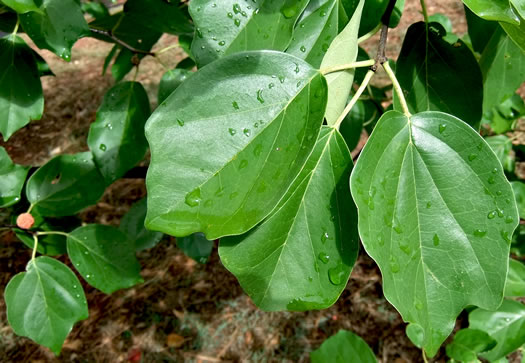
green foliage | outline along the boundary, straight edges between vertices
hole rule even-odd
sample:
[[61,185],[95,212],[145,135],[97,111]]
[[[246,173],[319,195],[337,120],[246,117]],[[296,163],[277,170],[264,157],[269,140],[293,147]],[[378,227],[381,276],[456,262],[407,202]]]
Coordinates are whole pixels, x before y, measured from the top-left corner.
[[496,341],[485,332],[480,330],[472,329],[466,328],[468,329],[463,329],[457,332],[452,343],[447,345],[446,348],[447,356],[460,362],[478,362],[478,354],[490,350],[496,345]]
[[177,246],[188,256],[196,261],[200,263],[206,263],[208,259],[211,254],[213,247],[213,242],[206,239],[203,233],[198,232],[185,237],[177,238]]
[[377,361],[373,352],[364,340],[352,332],[341,330],[338,333],[324,341],[320,348],[312,352],[310,356],[312,363],[342,363],[351,361],[357,363],[376,363]]
[[525,296],[525,265],[522,263],[513,259],[510,259],[509,264],[509,269],[506,282],[505,289],[505,296],[514,296],[518,297]]
[[126,234],[130,240],[134,241],[135,250],[138,251],[154,247],[162,238],[163,233],[147,230],[144,225],[147,209],[147,201],[145,198],[134,204],[128,212],[122,218],[120,226],[120,230]]
[[13,163],[4,148],[0,146],[0,207],[3,208],[14,204],[20,200],[20,196],[29,168],[18,165]]

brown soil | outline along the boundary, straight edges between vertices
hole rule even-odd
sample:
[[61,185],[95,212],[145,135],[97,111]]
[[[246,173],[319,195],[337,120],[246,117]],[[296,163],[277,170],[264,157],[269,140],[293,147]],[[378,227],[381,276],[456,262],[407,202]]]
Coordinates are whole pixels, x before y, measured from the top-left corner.
[[[421,362],[421,352],[405,336],[405,326],[396,310],[383,298],[380,273],[376,264],[362,251],[347,287],[335,305],[323,311],[266,313],[257,309],[243,292],[236,280],[220,263],[215,248],[210,263],[201,265],[188,258],[176,247],[172,238],[167,237],[153,249],[139,253],[144,283],[133,288],[106,295],[84,284],[89,306],[90,318],[75,325],[59,357],[29,340],[15,335],[7,323],[3,291],[10,278],[24,270],[31,253],[10,232],[0,237],[0,362],[139,362],[308,361],[309,353],[340,329],[352,330],[367,341],[381,362]],[[49,52],[41,52],[57,76],[43,78],[46,106],[44,118],[20,130],[7,143],[1,142],[16,163],[31,165],[41,165],[54,155],[87,150],[86,136],[104,93],[113,83],[110,75],[101,76],[102,64],[111,46],[92,39],[83,39],[75,45],[72,63],[62,62]],[[80,214],[82,221],[116,225],[133,203],[146,195],[144,181],[140,179],[123,179],[111,186],[98,204]],[[388,55],[395,59],[407,27],[421,18],[418,0],[408,0],[400,26],[390,32]],[[458,0],[427,1],[430,13],[441,12],[452,18],[457,34],[464,34],[466,27],[461,4]],[[137,79],[144,84],[152,100],[156,100],[156,87],[164,68],[150,57],[142,62]],[[180,51],[171,51],[164,54],[163,62],[170,68],[180,59]],[[173,38],[163,37],[157,49],[173,42]],[[367,42],[367,49],[374,55],[376,40]],[[443,348],[434,361],[445,362]],[[457,325],[466,323],[461,317]]]

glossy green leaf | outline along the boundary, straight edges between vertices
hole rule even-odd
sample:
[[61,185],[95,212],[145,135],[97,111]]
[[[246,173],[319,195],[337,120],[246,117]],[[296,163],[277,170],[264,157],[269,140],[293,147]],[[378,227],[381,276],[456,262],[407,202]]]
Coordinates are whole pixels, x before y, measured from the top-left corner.
[[487,137],[485,140],[489,145],[495,153],[504,169],[510,172],[514,170],[515,158],[514,153],[512,150],[512,143],[510,139],[504,135],[499,135],[495,136]]
[[511,184],[514,194],[516,202],[518,207],[519,215],[521,219],[525,219],[525,183],[517,181],[512,181]]
[[178,63],[177,64],[175,68],[177,69],[181,69],[192,70],[196,65],[194,61],[191,57],[188,57],[182,60]]
[[72,155],[60,155],[52,159],[42,166],[30,177],[26,186],[26,196],[37,212],[44,216],[64,216],[73,215],[89,205],[95,204],[102,195],[105,189],[104,179],[95,166],[91,152],[85,152]]
[[525,306],[519,302],[508,300],[504,300],[502,305],[495,311],[491,311],[480,309],[473,310],[469,315],[469,327],[475,329],[484,331],[497,341],[497,345],[490,351],[481,355],[491,361],[493,361],[503,357],[515,350],[525,343]]
[[449,17],[443,14],[439,13],[434,13],[436,14],[433,14],[428,17],[430,23],[431,22],[436,22],[440,24],[444,29],[447,34],[453,32],[453,28],[452,23]]
[[47,63],[44,58],[39,55],[40,54],[35,51],[32,52],[36,62],[39,76],[41,77],[46,76],[55,76],[50,67]]
[[42,87],[39,77],[38,67],[32,50],[27,45],[21,37],[12,35],[0,38],[0,132],[6,141],[14,132],[26,125],[32,120],[39,120],[42,115],[44,107],[44,101]]
[[135,256],[135,250],[133,241],[121,231],[110,226],[92,224],[77,228],[67,236],[67,246],[68,254],[74,266],[89,284],[107,294],[123,288],[128,288],[144,281],[140,274],[140,265]]
[[175,35],[193,33],[193,27],[180,7],[179,1],[147,0],[128,0],[124,5],[124,12],[146,28],[163,33],[167,33]]
[[408,324],[406,327],[406,334],[410,341],[417,347],[421,349],[423,345],[425,333],[422,327],[418,325],[414,324]]
[[213,248],[214,242],[206,239],[203,233],[198,232],[185,237],[181,237],[177,238],[177,246],[189,257],[200,263],[206,263],[208,259],[211,254]]
[[488,111],[512,96],[516,90],[525,82],[525,53],[515,45],[500,27],[494,33],[483,52],[479,63],[482,71],[484,87],[483,111]]
[[490,350],[496,345],[496,341],[483,331],[469,328],[459,330],[456,334],[452,342],[446,346],[446,350],[447,356],[460,362],[479,362],[477,354]]
[[81,6],[82,11],[88,14],[94,18],[97,19],[106,18],[104,17],[109,17],[110,15],[109,11],[105,4],[100,2],[83,2],[82,1]]
[[138,251],[154,247],[163,237],[162,233],[147,230],[144,225],[147,209],[147,201],[145,198],[134,204],[130,209],[123,217],[120,224],[120,230],[126,234],[134,243],[136,252]]
[[286,0],[282,1],[260,0],[256,3],[252,2],[248,3],[236,0],[223,0],[215,2],[204,0],[192,0],[188,8],[196,28],[195,35],[191,49],[197,64],[201,67],[223,56],[249,50],[263,50],[263,49],[284,51],[290,43],[295,23],[307,5],[308,0]]
[[342,20],[340,14],[344,9],[340,0],[320,0],[316,1],[310,1],[295,29],[293,38],[286,52],[296,56],[307,61],[314,67],[319,67],[331,43],[338,33],[339,29],[347,23],[341,24]]
[[376,357],[371,349],[365,341],[357,335],[349,331],[341,330],[338,333],[324,341],[320,348],[314,351],[310,355],[311,363],[344,363],[348,362],[357,363],[377,363]]
[[525,297],[525,265],[517,260],[511,259],[509,261],[509,269],[506,282],[505,289],[505,296]]
[[[388,6],[389,0],[366,0],[365,5],[363,11],[361,23],[359,29],[359,36],[363,35],[373,30],[380,23],[384,13]],[[391,15],[389,23],[389,27],[394,28],[399,24],[403,11],[405,3],[405,0],[397,0],[394,8]]]
[[75,322],[88,318],[88,312],[86,298],[80,282],[73,272],[64,264],[54,259],[47,257],[40,257],[29,262],[26,271],[18,274],[10,280],[5,291],[5,299],[7,306],[7,315],[9,323],[17,335],[26,336],[38,343],[49,348],[57,355],[60,351],[63,343]]
[[468,34],[471,40],[472,46],[475,51],[481,54],[485,48],[487,44],[491,38],[492,34],[497,30],[498,26],[497,22],[488,21],[481,18],[470,10],[467,6],[464,6],[465,14],[468,26]]
[[105,180],[107,185],[121,177],[130,169],[143,159],[148,147],[144,132],[145,123],[151,112],[148,97],[142,85],[138,82],[122,82],[113,87],[105,94],[103,102],[97,112],[96,121],[91,124],[87,142],[90,149],[94,156],[94,161]]
[[106,75],[105,74],[109,65],[113,60],[116,56],[118,51],[120,50],[120,46],[116,44],[115,44],[107,55],[104,61],[102,75]]
[[266,311],[323,309],[332,305],[337,299],[346,285],[358,252],[357,216],[347,184],[353,164],[349,151],[342,137],[337,130],[329,127],[323,127],[315,146],[304,166],[286,194],[268,217],[255,228],[245,235],[221,239],[219,252],[223,265],[236,276],[244,290],[253,300],[258,307]]
[[27,34],[40,49],[48,49],[67,61],[71,60],[71,49],[74,43],[80,38],[90,34],[88,26],[83,16],[79,1],[75,0],[41,0],[40,12],[28,12],[19,16],[21,26]]
[[[414,113],[432,110],[445,112],[453,115],[466,122],[474,128],[479,129],[482,113],[483,91],[483,78],[477,61],[469,48],[460,40],[454,44],[450,44],[442,38],[447,34],[439,23],[430,23],[428,34],[428,47],[426,39],[426,26],[424,22],[418,22],[409,27],[396,66],[396,75],[404,92],[410,112]],[[401,110],[401,106],[396,94],[393,106],[395,110]]]
[[146,133],[151,149],[151,163],[147,174],[148,201],[147,228],[178,236],[185,236],[195,232],[204,232],[210,241],[223,236],[244,233],[264,218],[275,206],[302,167],[316,140],[325,110],[327,89],[325,80],[319,72],[300,59],[284,53],[269,51],[256,51],[236,54],[219,60],[200,70],[168,97],[147,121]]
[[158,103],[159,105],[177,88],[190,76],[194,73],[184,68],[175,68],[177,69],[169,70],[163,74],[159,84],[158,93]]
[[[359,25],[365,0],[360,0],[358,5],[348,24],[331,43],[321,63],[321,69],[327,68],[344,64],[355,62],[358,54],[358,46],[357,41]],[[355,70],[351,69],[343,71],[327,74],[326,78],[328,85],[328,100],[325,117],[329,126],[334,125],[338,118],[341,114],[345,107],[352,88]]]
[[521,18],[520,26],[501,22],[500,24],[507,34],[522,51],[525,52],[525,19]]
[[38,4],[33,0],[1,0],[0,3],[2,3],[9,7],[18,13],[21,14],[32,11],[39,12],[40,12],[40,8]]
[[14,204],[20,200],[20,196],[29,168],[21,165],[14,164],[4,148],[0,146],[0,209]]
[[506,22],[511,24],[515,24],[519,25],[520,21],[519,16],[515,13],[510,4],[509,0],[463,0],[463,3],[472,11],[477,15],[482,18],[486,20]]
[[382,116],[361,154],[351,176],[351,191],[359,210],[359,232],[366,251],[378,264],[382,272],[384,295],[401,314],[404,320],[420,327],[424,333],[423,346],[429,355],[433,356],[452,330],[457,316],[466,305],[475,305],[489,309],[496,309],[501,302],[507,271],[507,265],[511,236],[518,223],[518,215],[511,188],[496,156],[476,131],[457,118],[440,112],[425,112],[408,117],[396,111],[389,111]]

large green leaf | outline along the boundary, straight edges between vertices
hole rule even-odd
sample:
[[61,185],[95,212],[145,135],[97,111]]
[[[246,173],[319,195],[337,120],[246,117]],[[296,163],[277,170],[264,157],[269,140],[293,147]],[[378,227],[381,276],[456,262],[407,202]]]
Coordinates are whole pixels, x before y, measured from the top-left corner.
[[146,28],[163,33],[169,33],[175,35],[193,33],[193,27],[180,7],[179,1],[149,0],[128,0],[124,5],[124,12]]
[[521,219],[525,219],[525,183],[518,181],[513,181],[511,183],[514,193],[515,198],[518,208],[519,215]]
[[147,200],[145,198],[134,204],[121,220],[120,229],[123,232],[134,242],[135,250],[138,251],[153,247],[162,239],[163,233],[152,231],[147,230],[144,225],[147,209]]
[[502,22],[500,24],[507,34],[522,51],[525,52],[525,18],[521,18],[520,26]]
[[186,69],[180,68],[175,68],[177,69],[169,70],[164,73],[160,81],[158,91],[158,103],[159,105],[177,88],[190,76],[194,73]]
[[474,329],[467,328],[460,330],[456,333],[452,342],[446,346],[447,356],[460,362],[479,362],[478,357],[479,353],[487,351],[491,349],[496,345],[496,341],[483,331]]
[[483,108],[484,112],[490,110],[512,96],[516,90],[525,82],[525,53],[519,48],[513,42],[500,27],[498,27],[482,53],[480,61],[480,65],[483,76],[484,89]]
[[67,246],[68,254],[74,266],[90,285],[108,294],[120,289],[129,287],[144,281],[140,275],[140,265],[135,256],[135,250],[133,241],[121,231],[113,227],[93,224],[80,227],[67,235]]
[[32,50],[27,45],[21,37],[12,35],[0,38],[0,131],[5,141],[15,132],[27,124],[32,120],[37,120],[41,118],[44,107],[44,101],[42,87],[39,77],[38,67]]
[[359,210],[359,232],[366,251],[378,264],[382,272],[384,294],[406,320],[423,330],[423,347],[432,357],[453,329],[456,317],[466,305],[474,305],[493,310],[501,303],[506,276],[511,235],[518,223],[518,215],[511,188],[495,155],[478,133],[462,121],[450,115],[439,112],[425,112],[408,117],[396,111],[390,111],[382,116],[359,158],[351,178],[351,191]]
[[247,50],[260,50],[264,49],[284,51],[290,43],[295,23],[307,4],[308,0],[287,0],[281,1],[263,0],[248,3],[236,0],[211,1],[207,0],[191,0],[189,7],[190,13],[196,27],[196,30],[191,50],[197,64],[201,67],[223,56]]
[[26,186],[26,195],[29,201],[42,216],[66,216],[71,215],[90,205],[95,204],[102,195],[105,189],[104,179],[94,164],[92,153],[87,152],[70,155],[60,155],[52,159],[42,166],[30,177]]
[[95,122],[91,124],[87,142],[90,149],[94,156],[95,163],[103,176],[107,185],[121,177],[130,169],[143,159],[147,150],[148,146],[144,133],[144,128],[146,121],[150,114],[150,106],[147,94],[142,85],[137,82],[122,82],[113,87],[105,94],[103,102],[97,112],[97,117]]
[[63,342],[71,330],[74,323],[87,318],[88,314],[87,304],[83,289],[77,277],[66,265],[54,259],[43,256],[29,262],[27,266],[27,271],[18,274],[10,280],[5,291],[5,299],[7,306],[8,321],[16,334],[28,337],[36,342],[49,348],[56,354],[60,352]]
[[[349,63],[355,62],[358,54],[358,46],[357,42],[358,32],[362,11],[365,0],[360,0],[358,5],[349,22],[343,30],[331,43],[322,61],[321,66],[322,69]],[[328,102],[325,115],[328,125],[334,125],[344,109],[348,100],[348,97],[351,91],[354,77],[355,70],[352,69],[328,74],[327,73],[326,78],[328,85]]]
[[345,287],[358,252],[357,215],[348,187],[348,181],[353,163],[348,149],[342,137],[337,130],[324,126],[314,148],[302,170],[286,194],[268,217],[260,224],[245,235],[221,239],[219,252],[223,265],[237,277],[241,285],[258,307],[264,310],[303,310],[327,308],[335,302]]
[[525,265],[517,260],[511,259],[509,261],[509,269],[506,283],[505,288],[505,296],[510,296],[525,297]]
[[3,147],[0,147],[0,209],[14,204],[20,200],[20,196],[29,168],[24,166],[18,165],[13,163],[6,151]]
[[2,3],[9,7],[18,13],[21,14],[31,11],[33,11],[40,12],[40,8],[34,0],[1,0],[0,3]]
[[341,24],[346,18],[341,18],[340,14],[344,12],[344,8],[340,0],[319,0],[315,1],[310,1],[298,24],[295,29],[293,38],[286,52],[305,60],[315,67],[319,67],[332,41],[337,35],[340,28],[347,23]]
[[78,0],[41,0],[40,12],[28,12],[19,16],[20,22],[24,30],[39,48],[50,50],[65,60],[69,61],[71,57],[71,49],[74,43],[80,38],[89,35],[89,28],[85,20]]
[[206,263],[208,259],[211,254],[213,248],[214,242],[206,239],[203,233],[198,232],[185,237],[181,237],[177,238],[177,246],[189,257],[200,263]]
[[376,363],[377,360],[372,350],[364,340],[350,331],[340,330],[338,333],[324,341],[320,348],[312,352],[310,356],[312,363],[343,363],[347,362],[358,363]]
[[466,6],[464,6],[465,14],[468,26],[468,34],[470,38],[474,51],[475,51],[481,54],[485,48],[487,44],[491,38],[492,34],[497,30],[498,26],[497,22],[488,21],[481,18],[474,13]]
[[[373,30],[380,23],[384,13],[388,6],[389,0],[366,0],[365,5],[363,11],[362,19],[361,23],[359,27],[359,36],[363,35]],[[395,27],[399,24],[401,17],[404,8],[405,0],[397,0],[391,15],[389,23],[389,27]]]
[[486,20],[498,21],[505,22],[512,24],[520,25],[520,20],[519,16],[515,13],[510,4],[509,0],[463,0],[464,4],[472,11],[477,15],[482,18]]
[[151,149],[151,163],[147,174],[148,201],[147,228],[178,236],[185,236],[195,232],[204,232],[209,240],[224,236],[244,233],[258,223],[272,210],[300,170],[315,142],[321,125],[326,103],[327,84],[319,72],[300,59],[284,53],[269,51],[256,51],[235,54],[219,60],[200,70],[168,97],[153,114],[146,125],[146,133]]
[[[482,116],[483,88],[483,78],[477,61],[469,48],[460,40],[454,44],[450,44],[442,38],[447,34],[440,23],[431,23],[428,28],[428,43],[426,33],[426,24],[422,21],[409,26],[396,66],[396,75],[405,94],[409,109],[413,113],[432,110],[447,112],[461,119],[478,130]],[[395,94],[394,109],[401,110],[401,106],[397,96]]]
[[493,349],[481,355],[492,362],[505,356],[518,348],[525,343],[525,306],[519,302],[508,300],[504,300],[502,305],[495,311],[489,311],[481,309],[475,309],[469,315],[469,327],[475,329],[484,331],[497,341],[497,345]]

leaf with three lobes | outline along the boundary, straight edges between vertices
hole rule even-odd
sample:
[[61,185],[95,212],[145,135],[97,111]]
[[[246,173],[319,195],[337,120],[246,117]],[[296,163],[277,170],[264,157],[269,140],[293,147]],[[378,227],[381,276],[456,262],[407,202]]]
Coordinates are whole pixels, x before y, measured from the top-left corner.
[[189,11],[196,27],[196,30],[191,50],[199,67],[203,66],[223,56],[244,51],[266,49],[284,51],[290,43],[295,23],[307,5],[308,0],[289,0],[281,1],[261,0],[256,3],[246,3],[236,0],[224,0],[213,2],[206,0],[191,0],[189,7]]
[[126,234],[134,243],[135,247],[135,251],[138,251],[154,247],[162,238],[163,234],[159,232],[151,231],[147,230],[144,225],[147,209],[147,200],[144,198],[133,205],[129,211],[123,216],[120,226],[120,230]]
[[295,28],[292,40],[286,51],[288,53],[305,60],[314,67],[319,67],[332,41],[337,35],[340,29],[345,26],[348,18],[341,18],[340,14],[344,12],[344,8],[340,0],[323,0],[319,1],[311,1],[308,5]]
[[509,0],[463,0],[464,4],[473,12],[480,17],[486,20],[506,22],[506,23],[520,25],[520,20],[519,16],[515,13],[510,4]]
[[519,302],[510,300],[504,300],[502,305],[495,311],[489,311],[481,309],[476,309],[470,312],[469,317],[469,327],[475,329],[484,331],[497,341],[497,345],[493,349],[480,355],[490,361],[494,361],[505,356],[517,349],[525,343],[525,306]]
[[181,237],[177,238],[177,246],[189,257],[200,263],[206,263],[208,259],[211,254],[213,248],[214,242],[210,241],[205,238],[204,234],[198,232],[186,237]]
[[[358,5],[349,22],[346,26],[335,38],[330,45],[321,63],[321,69],[323,69],[348,63],[355,62],[358,54],[358,46],[357,42],[358,32],[363,7],[365,0],[360,0]],[[328,85],[328,100],[325,117],[329,126],[334,125],[337,120],[346,106],[353,82],[355,70],[351,69],[343,71],[327,74],[326,78]]]
[[20,200],[20,196],[29,168],[18,164],[14,164],[4,148],[0,146],[0,208],[4,208],[14,204]]
[[480,330],[467,328],[460,330],[456,333],[452,342],[446,346],[446,350],[447,356],[460,362],[479,362],[477,354],[490,350],[496,345],[496,341],[485,332]]
[[117,290],[130,287],[143,282],[140,272],[140,265],[135,256],[135,250],[133,241],[121,231],[113,227],[93,224],[80,227],[67,235],[67,246],[68,254],[74,266],[89,284],[103,292],[109,294]]
[[80,3],[76,0],[41,0],[40,12],[30,12],[19,15],[20,23],[27,34],[35,43],[40,49],[47,49],[53,52],[64,60],[69,61],[71,57],[71,49],[73,45],[79,38],[90,35],[89,28],[84,18],[81,10]]
[[424,331],[422,345],[430,356],[434,355],[453,328],[457,316],[466,305],[473,305],[495,310],[501,303],[507,272],[507,264],[512,234],[519,221],[511,187],[505,177],[501,165],[488,145],[475,130],[457,118],[440,112],[425,112],[408,117],[396,111],[390,111],[383,115],[362,152],[352,174],[351,189],[359,211],[359,232],[366,251],[378,264],[382,272],[384,295],[402,315],[403,319]]
[[505,289],[505,297],[510,296],[525,297],[525,265],[517,260],[511,259],[509,261],[509,269],[506,282]]
[[37,212],[44,216],[64,216],[73,215],[89,205],[95,204],[102,195],[105,189],[104,179],[94,164],[92,153],[86,152],[70,155],[60,155],[50,160],[36,171],[29,179],[26,186],[26,196]]
[[137,82],[122,82],[114,86],[105,94],[103,102],[97,112],[97,119],[91,124],[87,142],[89,147],[94,156],[95,163],[108,185],[121,177],[130,169],[143,159],[146,153],[148,146],[144,133],[144,128],[146,121],[150,114],[150,106],[147,94],[142,85]]
[[80,282],[73,272],[64,264],[54,259],[43,256],[30,261],[26,271],[18,274],[10,280],[5,291],[5,299],[7,306],[7,314],[9,323],[17,335],[28,337],[38,343],[51,349],[55,354],[59,354],[63,343],[75,322],[88,318],[88,312],[86,298]]
[[180,237],[196,232],[204,232],[207,239],[211,240],[227,235],[234,235],[246,232],[268,215],[284,194],[302,167],[317,138],[325,110],[327,89],[325,80],[319,72],[303,61],[285,53],[270,51],[255,51],[235,54],[221,59],[198,71],[171,94],[152,115],[146,125],[146,133],[151,149],[151,164],[147,173],[148,204],[146,227]]
[[[474,128],[479,129],[482,113],[483,91],[483,80],[479,65],[471,50],[460,40],[454,44],[450,44],[442,38],[447,34],[440,23],[431,23],[428,27],[428,44],[426,37],[426,24],[422,21],[409,26],[396,66],[396,75],[405,94],[409,109],[413,113],[427,111],[441,111],[449,113],[466,122]],[[395,93],[394,98],[394,109],[401,111],[401,105]]]
[[338,333],[325,340],[319,349],[312,352],[310,356],[312,363],[329,363],[334,362],[341,363],[345,362],[360,363],[377,363],[377,360],[372,350],[362,338],[350,331],[340,330]]
[[44,99],[37,63],[33,54],[33,50],[29,48],[21,37],[14,35],[10,35],[0,39],[0,131],[5,141],[16,131],[26,125],[32,120],[39,120],[42,115],[44,107]]
[[323,127],[315,146],[304,166],[286,194],[268,217],[256,227],[244,235],[220,239],[219,252],[223,265],[237,277],[241,285],[258,307],[266,311],[323,309],[332,305],[337,299],[346,285],[358,252],[357,214],[348,187],[348,181],[353,163],[348,149],[342,137],[337,130],[329,127]]

